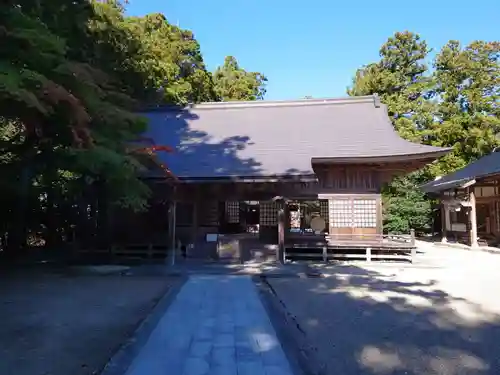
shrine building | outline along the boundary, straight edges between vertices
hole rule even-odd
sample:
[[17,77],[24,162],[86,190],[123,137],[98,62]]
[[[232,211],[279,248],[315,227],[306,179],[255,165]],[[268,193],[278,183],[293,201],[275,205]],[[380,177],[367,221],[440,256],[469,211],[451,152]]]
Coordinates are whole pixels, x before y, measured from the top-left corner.
[[383,233],[381,188],[396,176],[406,174],[420,168],[447,153],[448,149],[413,143],[401,138],[393,128],[386,107],[376,95],[334,99],[309,99],[303,100],[205,103],[191,106],[158,108],[144,114],[150,120],[146,136],[158,144],[171,146],[175,152],[158,155],[159,163],[167,166],[176,179],[166,178],[161,168],[150,168],[144,178],[169,197],[169,232],[172,245],[188,246],[190,255],[200,257],[213,257],[218,251],[222,239],[250,236],[260,243],[278,245],[283,248],[306,238],[327,238],[328,243],[351,245],[382,241]]

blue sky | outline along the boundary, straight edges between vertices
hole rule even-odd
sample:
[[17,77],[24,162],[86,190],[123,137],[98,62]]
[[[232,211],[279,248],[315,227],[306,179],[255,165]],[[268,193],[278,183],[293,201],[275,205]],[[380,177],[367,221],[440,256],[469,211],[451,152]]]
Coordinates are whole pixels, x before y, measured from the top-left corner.
[[272,0],[131,0],[126,11],[131,15],[142,15],[154,12],[164,13],[171,23],[178,23],[180,27],[192,30],[200,44],[206,64],[210,70],[221,64],[226,55],[234,55],[245,69],[264,73],[269,78],[266,99],[294,99],[310,95],[314,97],[330,97],[343,96],[357,68],[378,59],[378,49],[393,32],[408,30],[419,33],[436,52],[450,39],[456,39],[464,43],[479,39],[486,40],[500,40],[500,0],[422,0],[418,1],[390,0],[312,0],[308,1]]

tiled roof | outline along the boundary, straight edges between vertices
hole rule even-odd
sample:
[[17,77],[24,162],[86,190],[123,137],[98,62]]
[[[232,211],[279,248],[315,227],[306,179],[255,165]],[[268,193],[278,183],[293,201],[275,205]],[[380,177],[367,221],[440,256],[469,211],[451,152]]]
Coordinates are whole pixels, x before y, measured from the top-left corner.
[[431,193],[443,191],[459,187],[465,183],[474,179],[478,179],[490,176],[491,175],[500,174],[500,152],[494,152],[475,161],[464,167],[437,180],[429,182],[421,187],[424,191]]
[[144,113],[149,120],[149,128],[145,136],[153,139],[156,144],[173,146],[176,150],[173,154],[159,155],[178,178],[214,178],[306,175],[313,174],[312,159],[327,159],[334,162],[360,162],[394,157],[418,159],[438,158],[449,150],[408,142],[397,135],[388,117],[385,105],[381,104],[376,96],[335,99],[316,99],[310,100],[206,103],[183,108],[173,107],[158,109]]

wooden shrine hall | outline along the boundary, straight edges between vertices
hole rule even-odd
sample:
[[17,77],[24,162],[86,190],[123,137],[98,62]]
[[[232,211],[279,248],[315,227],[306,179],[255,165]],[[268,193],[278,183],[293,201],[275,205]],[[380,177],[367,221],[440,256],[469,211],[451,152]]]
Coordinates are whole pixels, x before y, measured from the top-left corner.
[[308,99],[304,100],[206,103],[184,107],[159,108],[145,113],[150,122],[146,136],[156,143],[173,147],[175,152],[158,156],[160,162],[171,170],[176,179],[166,179],[160,168],[149,170],[145,177],[170,200],[170,240],[173,245],[188,247],[188,253],[198,257],[216,257],[224,238],[252,237],[260,243],[275,245],[279,259],[283,262],[285,248],[299,246],[312,249],[319,241],[328,246],[353,247],[390,247],[391,243],[383,235],[381,187],[395,176],[413,171],[447,153],[447,149],[412,143],[400,138],[393,128],[385,106],[376,95],[333,99]]
[[474,248],[481,246],[498,246],[500,238],[500,150],[494,150],[493,152],[452,173],[441,177],[422,186],[424,191],[440,198],[441,205],[442,235],[441,243],[454,242],[466,244]]

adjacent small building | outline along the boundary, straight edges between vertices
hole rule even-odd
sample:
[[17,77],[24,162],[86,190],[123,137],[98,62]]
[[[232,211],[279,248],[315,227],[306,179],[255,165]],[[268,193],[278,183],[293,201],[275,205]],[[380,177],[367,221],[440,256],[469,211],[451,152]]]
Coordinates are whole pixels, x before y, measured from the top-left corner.
[[171,241],[190,245],[201,255],[213,252],[212,242],[219,234],[257,232],[260,242],[282,244],[304,235],[322,235],[341,242],[380,241],[383,232],[381,188],[395,176],[411,172],[447,153],[448,149],[412,143],[401,138],[394,130],[385,105],[375,96],[312,100],[207,103],[183,107],[161,108],[145,113],[150,123],[146,136],[158,144],[171,146],[175,152],[158,155],[175,176],[175,180],[166,178],[162,169],[150,169],[146,178],[170,199],[170,219]]
[[500,236],[500,152],[494,152],[483,157],[461,169],[426,184],[422,188],[425,192],[439,197],[441,205],[442,229],[442,242],[455,241],[475,247],[482,245],[496,244]]

